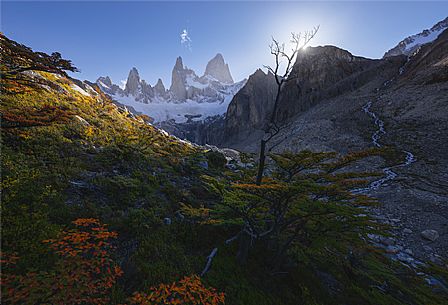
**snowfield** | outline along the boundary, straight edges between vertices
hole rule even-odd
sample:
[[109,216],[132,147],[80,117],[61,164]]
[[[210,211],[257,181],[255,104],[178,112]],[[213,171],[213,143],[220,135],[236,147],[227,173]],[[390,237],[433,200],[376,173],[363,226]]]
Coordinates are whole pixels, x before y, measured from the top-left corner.
[[[212,116],[225,114],[230,103],[233,97],[245,84],[245,80],[230,86],[219,93],[225,98],[221,100],[204,102],[197,102],[203,100],[200,97],[196,100],[189,99],[184,102],[175,102],[167,100],[161,98],[155,99],[150,103],[146,104],[135,100],[135,97],[131,95],[127,96],[118,94],[112,96],[115,100],[124,105],[133,107],[137,111],[154,118],[154,123],[165,121],[172,119],[174,119],[176,123],[183,123],[187,121],[186,115],[202,115],[194,120],[202,120],[208,117]],[[208,99],[205,96],[204,99]]]
[[404,51],[408,52],[414,48],[414,47],[423,45],[431,42],[435,40],[445,29],[446,28],[442,28],[433,31],[429,31],[429,32],[426,36],[421,34],[411,36],[410,38],[411,42],[407,44]]
[[176,123],[183,123],[187,121],[186,115],[202,115],[198,120],[202,120],[209,116],[220,115],[225,113],[232,97],[228,96],[222,103],[217,102],[215,103],[200,103],[191,100],[181,103],[175,103],[162,100],[158,102],[154,102],[147,104],[135,101],[134,96],[113,96],[114,99],[127,106],[132,106],[136,111],[141,112],[155,119],[155,123],[172,119],[174,119]]

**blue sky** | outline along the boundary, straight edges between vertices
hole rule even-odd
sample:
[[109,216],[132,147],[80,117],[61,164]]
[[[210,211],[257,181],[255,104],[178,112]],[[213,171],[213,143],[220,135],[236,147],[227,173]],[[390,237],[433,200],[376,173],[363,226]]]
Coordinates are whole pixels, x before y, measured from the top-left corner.
[[[116,84],[125,79],[131,67],[137,67],[142,78],[153,84],[161,77],[167,87],[171,84],[171,71],[177,56],[182,56],[185,64],[201,75],[204,71],[206,63],[219,51],[229,64],[234,80],[241,80],[262,66],[271,63],[268,46],[272,35],[282,41],[288,41],[289,33],[307,30],[316,25],[320,25],[319,33],[310,45],[335,45],[348,50],[356,55],[374,58],[380,57],[404,37],[430,27],[447,16],[448,2],[389,2],[347,2],[267,2],[206,2],[149,2],[145,1],[131,2],[109,1],[91,2],[87,1],[69,2],[43,2],[1,1],[1,29],[7,36],[36,50],[48,52],[59,51],[82,71],[74,77],[94,81],[98,76],[109,75]],[[190,46],[181,43],[181,32],[186,29],[191,40]]]

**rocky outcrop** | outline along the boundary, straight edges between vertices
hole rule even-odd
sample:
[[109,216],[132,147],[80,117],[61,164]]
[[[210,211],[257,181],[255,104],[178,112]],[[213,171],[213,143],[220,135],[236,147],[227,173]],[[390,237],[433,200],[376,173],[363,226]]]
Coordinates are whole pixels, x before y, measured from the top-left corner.
[[245,85],[233,98],[227,110],[225,121],[224,141],[229,144],[243,141],[254,132],[262,130],[265,126],[266,122],[266,116],[272,110],[276,89],[276,85],[274,77],[271,73],[265,74],[262,70],[258,69],[255,73],[251,75]]
[[200,145],[211,144],[221,146],[224,135],[224,115],[220,115],[216,116],[208,117],[202,120],[197,120],[200,118],[196,116],[189,116],[189,120],[184,123],[177,123],[173,120],[164,121],[157,125],[159,127],[165,130],[169,133],[178,137]]
[[222,54],[218,53],[215,57],[208,62],[204,75],[204,77],[209,76],[219,81],[220,82],[228,84],[233,84],[234,82],[232,77],[230,71],[228,64],[226,64],[222,55]]

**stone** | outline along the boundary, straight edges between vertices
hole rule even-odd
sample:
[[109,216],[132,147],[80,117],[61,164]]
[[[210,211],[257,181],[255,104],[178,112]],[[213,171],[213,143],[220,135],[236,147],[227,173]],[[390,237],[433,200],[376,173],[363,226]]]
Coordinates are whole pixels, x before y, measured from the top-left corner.
[[181,212],[182,211],[177,211],[175,214],[178,220],[182,221],[186,218],[185,217]]
[[432,252],[433,251],[432,247],[425,245],[424,244],[423,248],[425,252]]
[[390,246],[395,244],[395,240],[392,238],[383,238],[385,237],[381,238],[381,243],[387,246]]
[[372,241],[378,242],[382,239],[381,238],[380,236],[376,234],[368,233],[367,235],[369,239],[374,240]]
[[414,233],[413,232],[411,229],[407,228],[406,227],[403,231],[403,233],[408,234]]
[[84,126],[90,126],[90,123],[85,120],[85,119],[78,115],[73,116]]
[[165,225],[171,225],[172,221],[171,218],[166,217],[163,221]]
[[385,249],[387,253],[394,254],[399,252],[400,251],[398,247],[394,246],[387,246],[386,249]]
[[200,166],[202,168],[207,169],[209,168],[208,163],[207,161],[203,160],[198,162],[198,166]]
[[398,253],[397,256],[398,260],[405,263],[410,263],[414,261],[414,259],[407,254],[403,253]]
[[438,255],[433,253],[433,254],[430,255],[429,260],[435,264],[441,266],[445,265],[444,264],[444,262],[441,256]]
[[410,249],[405,249],[404,252],[409,255],[413,255],[413,251]]
[[436,230],[428,229],[421,232],[421,236],[425,239],[432,241],[434,241],[438,239],[439,238],[439,234]]
[[237,170],[238,168],[238,166],[234,164],[227,164],[226,167],[227,168],[231,170]]

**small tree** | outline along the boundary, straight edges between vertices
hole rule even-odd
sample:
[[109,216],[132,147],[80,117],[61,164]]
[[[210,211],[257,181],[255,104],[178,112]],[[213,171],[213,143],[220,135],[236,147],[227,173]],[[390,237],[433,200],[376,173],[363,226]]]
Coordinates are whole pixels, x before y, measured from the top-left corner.
[[19,93],[24,91],[28,88],[40,88],[40,84],[50,85],[51,83],[42,78],[34,78],[23,73],[27,71],[38,71],[58,74],[67,77],[66,71],[79,72],[75,66],[73,66],[71,60],[63,59],[60,53],[54,52],[50,55],[43,52],[35,52],[30,48],[6,37],[3,33],[0,33],[0,83],[2,90],[6,90]]
[[63,59],[60,53],[54,51],[51,55],[41,52],[35,52],[30,48],[6,37],[4,34],[0,33],[1,57],[2,61],[0,67],[0,74],[2,78],[12,77],[18,73],[31,70],[55,73],[67,76],[65,71],[78,72],[77,68],[73,66],[70,60]]
[[250,248],[256,243],[266,246],[265,256],[270,251],[275,253],[271,258],[274,270],[287,257],[286,253],[294,247],[305,249],[311,244],[316,242],[320,245],[329,245],[336,241],[342,243],[359,239],[359,235],[367,232],[366,227],[376,227],[368,219],[356,216],[359,212],[359,207],[371,205],[375,201],[363,195],[352,194],[351,190],[366,184],[366,178],[377,175],[373,173],[348,172],[347,167],[352,163],[369,156],[380,154],[380,150],[372,149],[341,156],[331,152],[320,152],[302,151],[296,155],[288,152],[270,155],[274,162],[274,170],[271,178],[264,177],[262,185],[254,184],[251,175],[238,177],[234,183],[226,184],[207,178],[210,187],[222,195],[222,202],[211,210],[201,214],[200,223],[219,225],[237,225],[239,231],[235,237],[228,240],[240,239],[236,258],[240,264],[245,264],[248,258]]
[[[294,66],[294,62],[297,56],[298,52],[305,48],[318,31],[319,27],[315,27],[312,31],[308,31],[303,34],[299,33],[292,33],[291,41],[292,47],[290,55],[285,50],[285,44],[280,44],[276,39],[272,38],[272,42],[270,46],[270,53],[275,57],[275,67],[265,66],[274,75],[277,86],[277,89],[274,104],[271,114],[268,116],[269,120],[265,129],[265,133],[261,140],[260,145],[258,171],[255,184],[260,185],[262,181],[266,157],[266,146],[274,137],[278,135],[284,125],[279,122],[277,116],[278,106],[282,91],[283,88],[286,83],[296,78],[297,77],[291,77],[290,74]],[[282,67],[282,60],[286,60],[284,71],[285,72],[281,73]]]

